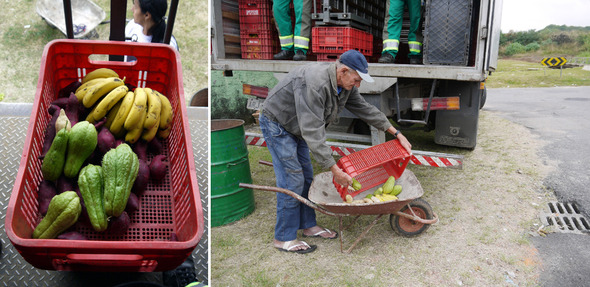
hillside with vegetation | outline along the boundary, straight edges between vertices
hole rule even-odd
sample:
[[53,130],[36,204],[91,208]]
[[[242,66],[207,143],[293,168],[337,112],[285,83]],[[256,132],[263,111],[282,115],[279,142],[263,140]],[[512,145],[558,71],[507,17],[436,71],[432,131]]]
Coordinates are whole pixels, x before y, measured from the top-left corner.
[[582,27],[561,25],[550,25],[541,30],[532,30],[515,32],[511,31],[501,34],[499,56],[502,58],[527,58],[532,60],[536,60],[545,57],[590,57],[590,27]]
[[[590,69],[579,64],[590,64],[590,27],[582,27],[550,25],[541,30],[533,30],[518,32],[511,31],[501,34],[498,67],[488,78],[485,85],[489,88],[555,87],[560,86],[590,86]],[[565,57],[569,62],[560,69],[551,69],[541,64],[541,60],[547,57]]]

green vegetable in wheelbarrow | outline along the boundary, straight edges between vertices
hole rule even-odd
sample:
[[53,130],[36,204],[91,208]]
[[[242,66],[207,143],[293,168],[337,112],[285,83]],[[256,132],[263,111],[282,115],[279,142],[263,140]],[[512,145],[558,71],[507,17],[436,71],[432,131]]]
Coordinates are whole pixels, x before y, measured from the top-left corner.
[[395,178],[392,176],[390,176],[387,180],[383,186],[383,193],[388,194],[390,194],[393,190],[395,183]]
[[362,187],[362,185],[354,178],[352,178],[353,183],[352,184],[353,189],[356,191],[360,190]]

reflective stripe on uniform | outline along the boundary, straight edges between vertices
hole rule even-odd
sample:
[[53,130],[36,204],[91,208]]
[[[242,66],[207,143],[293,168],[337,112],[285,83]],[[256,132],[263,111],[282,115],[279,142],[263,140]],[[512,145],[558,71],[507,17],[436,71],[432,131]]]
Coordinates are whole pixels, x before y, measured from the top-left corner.
[[421,42],[413,41],[409,41],[408,43],[410,52],[412,52],[421,53],[422,49],[422,44]]
[[290,35],[286,36],[279,36],[280,44],[282,48],[288,47],[292,47],[293,45],[293,35]]
[[383,41],[383,51],[398,51],[399,47],[399,40],[391,39],[387,39]]
[[309,45],[310,39],[305,37],[299,36],[295,36],[294,39],[294,45],[296,48],[309,49]]

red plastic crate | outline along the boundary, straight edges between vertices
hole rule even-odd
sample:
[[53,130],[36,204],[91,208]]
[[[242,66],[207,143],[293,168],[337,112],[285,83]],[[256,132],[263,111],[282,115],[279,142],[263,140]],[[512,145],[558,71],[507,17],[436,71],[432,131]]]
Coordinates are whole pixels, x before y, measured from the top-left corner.
[[337,54],[341,54],[351,49],[355,49],[357,50],[366,56],[371,56],[373,51],[373,34],[349,27],[312,27],[312,49],[315,54],[328,54],[332,55]]
[[317,56],[317,61],[321,61],[330,62],[336,61],[341,54],[332,54],[322,53],[320,54],[316,54]]
[[240,35],[242,59],[272,59],[274,54],[280,52],[280,48],[278,42],[278,34],[270,32],[266,32],[250,33],[241,31]]
[[355,196],[378,185],[385,183],[389,176],[393,176],[397,179],[400,177],[410,160],[410,156],[406,150],[401,145],[397,139],[396,139],[350,154],[341,158],[337,163],[338,167],[361,183],[362,189],[357,191],[353,191],[334,182],[335,186],[343,199],[349,194]]
[[[203,235],[203,212],[195,172],[193,152],[184,99],[180,58],[178,53],[168,45],[107,41],[65,40],[54,40],[46,45],[43,54],[36,94],[21,161],[7,210],[5,226],[9,239],[24,259],[37,268],[51,270],[118,272],[142,272],[170,270],[181,264],[191,253]],[[38,186],[42,179],[41,168],[42,161],[38,159],[42,149],[45,128],[50,119],[47,109],[51,101],[55,100],[59,90],[74,81],[81,80],[86,73],[101,67],[112,68],[129,83],[141,87],[146,86],[161,92],[169,98],[173,108],[174,120],[169,138],[163,141],[165,155],[169,164],[169,172],[161,183],[150,182],[146,191],[140,198],[140,208],[131,215],[131,225],[126,233],[118,236],[94,231],[91,227],[77,226],[77,230],[84,234],[89,240],[32,239],[33,230],[42,218],[38,211]],[[132,55],[137,58],[137,62],[115,62],[104,60],[95,60],[96,55]],[[168,241],[172,232],[177,234],[178,241]]]
[[239,15],[240,31],[252,32],[254,33],[271,31],[276,29],[271,21],[272,17],[272,1],[268,0],[239,0]]

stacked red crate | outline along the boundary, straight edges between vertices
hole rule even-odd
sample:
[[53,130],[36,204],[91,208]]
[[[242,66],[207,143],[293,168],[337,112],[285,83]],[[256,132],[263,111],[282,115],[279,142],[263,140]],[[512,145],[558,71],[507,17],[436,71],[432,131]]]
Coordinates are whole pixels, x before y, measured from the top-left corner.
[[313,27],[312,32],[312,50],[317,56],[317,61],[335,61],[339,55],[351,49],[357,50],[367,57],[372,56],[373,50],[373,35],[367,32],[357,29],[349,27]]
[[240,29],[241,53],[243,59],[272,59],[273,55],[281,50],[278,41],[278,34],[272,20],[272,0],[239,0],[239,15]]

